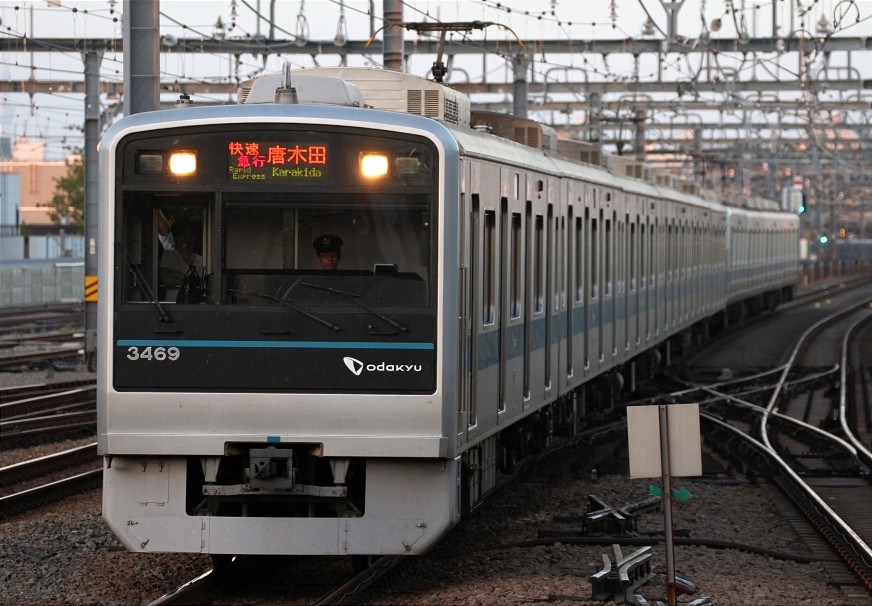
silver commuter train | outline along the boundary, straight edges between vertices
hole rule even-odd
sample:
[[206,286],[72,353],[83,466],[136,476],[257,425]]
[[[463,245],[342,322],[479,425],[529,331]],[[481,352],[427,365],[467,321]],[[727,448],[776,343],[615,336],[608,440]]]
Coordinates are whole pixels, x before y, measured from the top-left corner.
[[[98,438],[104,465],[103,517],[128,550],[234,554],[374,555],[424,553],[524,457],[601,419],[619,402],[621,392],[710,331],[756,308],[770,308],[793,295],[797,275],[798,219],[789,213],[734,206],[627,178],[470,127],[469,100],[432,82],[389,72],[340,68],[263,77],[240,105],[150,112],[121,119],[106,132],[100,148]],[[339,270],[326,271],[317,264],[318,238],[342,239]],[[523,121],[515,129],[547,140],[548,132]],[[480,115],[476,122],[492,121],[498,132],[506,117]]]

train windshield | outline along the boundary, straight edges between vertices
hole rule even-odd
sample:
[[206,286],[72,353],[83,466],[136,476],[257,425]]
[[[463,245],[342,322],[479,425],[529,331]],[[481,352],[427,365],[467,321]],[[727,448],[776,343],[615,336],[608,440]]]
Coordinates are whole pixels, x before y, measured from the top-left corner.
[[426,307],[429,299],[430,271],[430,201],[427,196],[387,196],[333,195],[329,201],[319,197],[298,196],[291,200],[265,200],[259,195],[234,196],[223,205],[224,240],[225,303],[264,305],[287,302],[325,306],[344,306],[351,302],[379,306]]
[[[246,389],[344,390],[342,383],[325,379],[319,371],[325,365],[364,359],[360,349],[380,351],[421,369],[377,390],[432,390],[436,316],[437,151],[430,141],[391,132],[335,127],[316,130],[289,125],[256,128],[221,125],[183,128],[131,135],[119,148],[120,179],[116,201],[115,325],[119,346],[116,351],[116,387]],[[162,346],[161,356],[175,355],[171,376],[151,374],[146,365],[129,363]],[[207,363],[208,371],[187,372],[183,361]],[[238,371],[250,366],[251,386]],[[271,378],[262,372],[270,366],[278,369]],[[357,390],[363,383],[351,373]]]

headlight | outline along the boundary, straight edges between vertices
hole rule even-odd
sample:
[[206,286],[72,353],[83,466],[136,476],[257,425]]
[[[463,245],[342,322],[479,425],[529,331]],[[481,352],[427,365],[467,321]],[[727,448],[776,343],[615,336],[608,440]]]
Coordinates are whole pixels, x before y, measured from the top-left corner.
[[389,164],[387,156],[383,154],[372,154],[368,153],[362,155],[360,161],[360,167],[361,175],[366,178],[371,179],[382,177],[388,173]]
[[197,161],[196,154],[192,152],[173,152],[169,158],[169,172],[177,176],[187,176],[195,173],[197,168]]

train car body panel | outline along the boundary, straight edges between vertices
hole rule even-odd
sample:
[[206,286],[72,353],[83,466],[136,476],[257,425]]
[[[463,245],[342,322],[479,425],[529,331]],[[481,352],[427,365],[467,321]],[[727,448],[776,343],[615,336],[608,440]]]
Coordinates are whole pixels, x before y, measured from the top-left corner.
[[[184,459],[113,457],[111,469],[106,469],[104,490],[116,497],[105,501],[103,514],[110,527],[127,549],[134,551],[172,551],[220,554],[264,554],[279,555],[303,550],[310,555],[345,555],[378,553],[415,555],[423,552],[456,523],[457,519],[450,515],[457,507],[451,500],[456,494],[458,460],[423,463],[410,461],[377,461],[367,467],[367,502],[371,513],[361,517],[312,518],[308,517],[264,517],[190,516],[185,509],[185,479],[188,473]],[[393,491],[398,482],[409,489],[403,500],[394,499]]]
[[[441,386],[430,380],[416,387],[416,375],[426,374],[455,381],[455,373],[438,368],[434,352],[446,346],[454,350],[454,343],[438,343],[434,335],[446,333],[433,327],[432,336],[422,340],[409,339],[381,346],[377,339],[318,340],[306,333],[291,341],[281,338],[281,332],[304,331],[303,321],[320,330],[317,320],[293,319],[297,327],[289,329],[287,315],[242,304],[229,311],[217,311],[209,319],[185,318],[183,309],[169,302],[175,321],[165,328],[148,301],[142,301],[114,314],[129,313],[132,320],[125,323],[115,315],[115,331],[104,331],[104,350],[114,352],[114,364],[105,367],[104,382],[130,392],[113,396],[114,408],[104,418],[112,418],[113,452],[125,453],[125,442],[137,452],[151,434],[156,442],[149,450],[174,449],[167,437],[204,435],[188,443],[190,454],[198,453],[196,443],[204,444],[201,455],[222,450],[224,441],[233,435],[242,442],[277,435],[282,439],[304,440],[333,433],[342,440],[353,441],[355,436],[382,436],[387,444],[394,432],[385,429],[383,420],[373,420],[372,407],[396,409],[396,437],[412,436],[415,441],[428,436],[443,444],[440,455],[447,456],[445,423],[441,403]],[[295,390],[384,391],[382,377],[391,378],[389,393],[337,398],[313,393],[303,408],[296,402],[292,431],[277,432],[273,421],[289,405],[281,391],[289,386]],[[194,110],[185,122],[197,114],[199,122],[212,128],[223,123],[255,124],[263,120],[261,107],[234,108],[230,119],[220,110]],[[202,419],[209,417],[213,399],[199,391],[230,393],[241,389],[258,392],[238,395],[246,401],[246,408],[227,408],[206,433],[202,431]],[[145,348],[185,348],[177,360],[142,358]],[[207,334],[214,321],[227,328],[222,339],[196,339],[196,333]],[[360,358],[366,366],[357,377],[342,361],[344,356]],[[164,116],[155,115],[139,122],[161,124],[171,133],[174,124]],[[118,289],[104,297],[104,313],[117,308]],[[276,383],[263,369],[277,362],[285,368]],[[106,137],[114,142],[136,131],[135,125],[122,133],[109,132]],[[420,389],[424,395],[391,396],[390,391]],[[356,122],[340,111],[334,123],[350,125]],[[296,280],[315,280],[319,277],[303,268]],[[410,117],[413,122],[443,129],[429,120]],[[330,415],[304,414],[308,410],[322,410],[329,405]],[[313,120],[303,115],[293,117],[295,125]],[[295,304],[302,305],[311,293],[301,293]],[[114,215],[104,216],[102,225],[113,225]],[[169,389],[183,390],[168,397],[160,392]],[[131,360],[131,348],[138,348],[140,358]],[[264,415],[250,416],[249,408],[263,411]],[[257,314],[252,326],[247,318],[252,310]],[[104,145],[103,154],[114,154],[114,148]],[[272,332],[280,336],[264,340],[261,336]],[[444,247],[439,250],[450,256],[455,249]],[[387,296],[396,297],[400,291],[392,288]],[[367,112],[372,127],[374,115],[380,112]],[[396,123],[389,125],[394,133],[401,128]],[[293,356],[301,347],[305,357]],[[149,393],[148,385],[162,388]],[[101,443],[109,438],[101,430]],[[182,118],[177,112],[170,112],[172,118]],[[228,249],[214,256],[230,255]],[[337,435],[335,429],[347,424]],[[326,122],[321,110],[318,119]],[[357,278],[345,275],[346,282]],[[434,456],[432,447],[425,456]]]
[[[458,465],[455,460],[454,415],[459,369],[439,355],[458,350],[456,330],[457,299],[437,297],[457,265],[458,149],[444,127],[432,120],[362,109],[254,106],[153,113],[126,118],[107,132],[102,144],[101,250],[101,273],[112,288],[100,301],[102,359],[99,366],[99,449],[106,456],[104,516],[129,549],[221,553],[416,553],[433,543],[457,518]],[[228,170],[227,152],[212,152],[238,140],[245,144],[301,141],[309,153],[341,154],[344,133],[355,133],[361,155],[372,147],[403,156],[395,195],[388,184],[374,197],[353,182],[356,160],[313,168],[325,173],[334,167],[333,183],[345,181],[345,194],[332,193],[304,174],[292,182],[274,174],[255,181],[263,173]],[[197,214],[203,225],[198,272],[214,281],[196,306],[163,291],[155,212],[171,203]],[[333,231],[352,213],[350,225],[370,230],[374,238],[345,233],[346,251],[355,244],[366,259],[355,268],[327,276],[312,266],[314,234]],[[179,145],[200,158],[199,181],[192,184],[166,174],[163,157]],[[248,513],[235,504],[249,496],[242,489],[266,460],[255,509]],[[282,514],[275,495],[311,503],[329,502],[330,511],[312,514],[310,504]],[[398,481],[414,491],[401,506],[389,496]],[[237,459],[236,479],[222,481],[223,461]],[[207,515],[195,515],[199,499],[214,501]],[[206,480],[203,496],[190,491],[200,473]],[[278,192],[297,189],[299,201],[286,201]],[[299,459],[311,468],[301,480],[296,474]],[[396,508],[419,511],[405,520]],[[355,474],[365,477],[350,497]],[[164,496],[143,499],[142,490]],[[402,463],[424,457],[432,463]],[[412,172],[425,165],[428,177]],[[243,294],[239,276],[249,279]],[[367,207],[357,197],[372,199]]]

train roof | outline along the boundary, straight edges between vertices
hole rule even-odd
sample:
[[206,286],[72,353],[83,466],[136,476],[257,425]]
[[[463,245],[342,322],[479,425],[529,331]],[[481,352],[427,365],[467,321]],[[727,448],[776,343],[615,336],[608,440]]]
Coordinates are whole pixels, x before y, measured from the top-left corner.
[[[238,105],[203,108],[162,111],[136,115],[119,122],[127,128],[139,129],[165,120],[168,124],[230,119],[254,120],[283,113],[310,120],[318,116],[363,123],[360,112],[364,112],[374,124],[430,130],[440,139],[448,133],[421,121],[421,117],[430,118],[442,124],[464,153],[560,176],[571,176],[642,196],[661,198],[722,211],[725,207],[782,214],[777,203],[759,198],[723,194],[701,189],[694,183],[649,167],[635,158],[599,154],[595,146],[569,140],[559,142],[553,129],[529,119],[490,112],[471,112],[469,98],[442,84],[404,73],[364,68],[335,67],[294,70],[265,74],[242,84]],[[277,92],[285,89],[286,80],[292,83],[298,104],[277,103]],[[104,140],[115,131],[114,127],[108,130]]]
[[[333,103],[366,107],[433,118],[448,126],[460,144],[469,153],[511,162],[516,156],[520,165],[537,167],[541,171],[580,176],[589,180],[642,195],[663,197],[686,203],[717,208],[725,205],[765,210],[779,210],[776,203],[757,198],[751,199],[740,196],[725,196],[702,189],[695,183],[652,168],[633,158],[617,156],[605,156],[581,142],[568,140],[560,141],[554,129],[526,118],[492,112],[472,112],[468,96],[440,83],[409,74],[387,70],[353,67],[321,67],[287,71],[288,76],[298,89],[300,102],[328,103],[329,91],[336,90]],[[276,90],[282,86],[282,73],[277,72],[262,75],[241,85],[240,103],[269,103],[274,101]],[[329,78],[342,81],[362,96],[363,102],[356,98],[351,103],[345,89],[322,85]],[[561,166],[563,159],[572,164]],[[562,159],[547,160],[551,156]]]
[[645,181],[614,174],[605,168],[579,162],[554,154],[548,153],[481,131],[448,127],[450,131],[457,140],[463,153],[475,157],[508,163],[521,168],[531,168],[538,171],[564,177],[572,177],[643,196],[670,199],[677,202],[722,211],[725,207],[718,201],[709,200]]
[[[348,84],[360,93],[366,106],[376,109],[428,117],[450,124],[470,126],[470,100],[466,95],[439,83],[412,75],[394,71],[352,67],[318,67],[290,71],[289,76],[294,87],[298,89],[300,103],[317,95],[320,103],[326,103],[326,98],[335,87],[328,91],[322,83],[328,79],[337,80]],[[241,85],[239,103],[274,103],[276,89],[282,85],[282,73],[275,72],[262,75]],[[335,90],[333,104],[349,105],[344,91]]]

